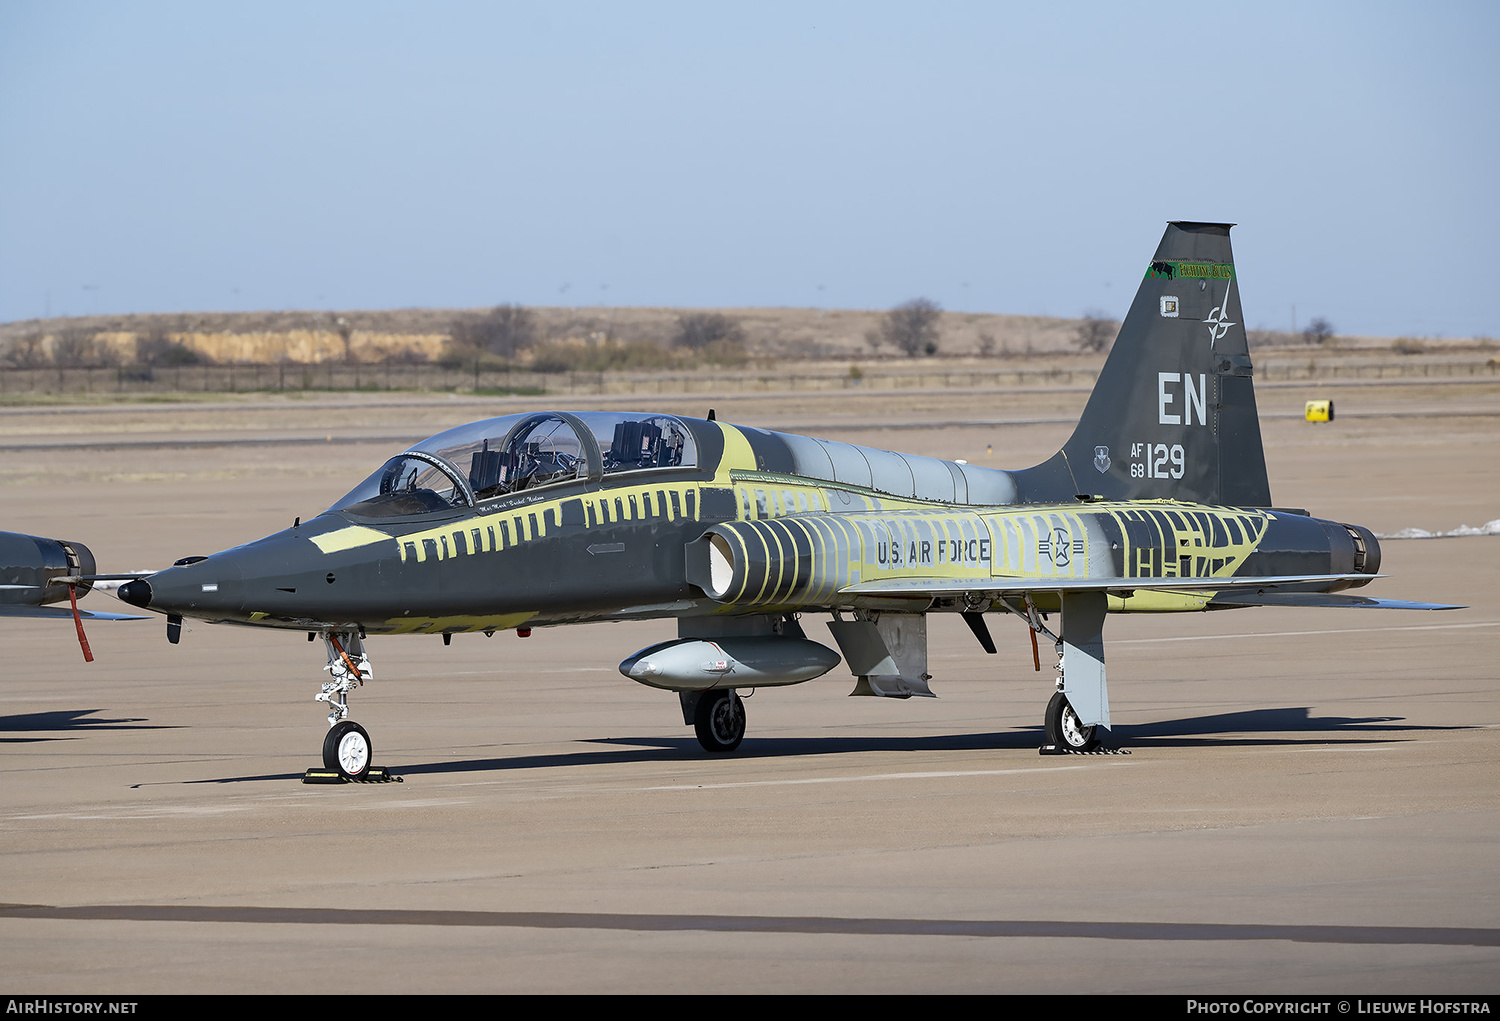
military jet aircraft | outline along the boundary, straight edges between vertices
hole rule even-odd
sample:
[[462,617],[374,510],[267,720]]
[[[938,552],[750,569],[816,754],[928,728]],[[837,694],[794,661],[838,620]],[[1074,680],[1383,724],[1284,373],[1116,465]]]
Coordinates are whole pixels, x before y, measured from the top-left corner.
[[[109,620],[141,620],[143,616],[78,609],[79,589],[80,584],[85,595],[96,581],[110,579],[134,579],[134,575],[107,576],[94,574],[95,558],[87,546],[75,541],[48,539],[14,532],[0,532],[0,617],[70,618],[74,621],[80,645],[86,661],[94,660],[82,624],[82,618]],[[66,601],[71,605],[67,608],[50,604]]]
[[[1381,550],[1370,530],[1272,506],[1228,224],[1173,222],[1166,230],[1075,431],[1061,451],[1036,467],[1008,471],[675,415],[548,411],[489,419],[443,432],[393,457],[329,510],[288,530],[122,585],[120,599],[167,615],[170,640],[179,639],[182,618],[305,631],[324,640],[329,677],[316,697],[330,706],[325,767],[357,780],[371,768],[369,733],[348,717],[348,693],[372,673],[364,642],[368,635],[484,633],[607,620],[677,618],[679,638],[639,651],[619,667],[635,681],[678,693],[684,718],[709,752],[732,752],[745,734],[745,711],[737,690],[805,682],[846,661],[860,696],[928,697],[927,614],[960,613],[987,652],[995,652],[985,615],[1015,614],[1036,634],[1052,640],[1058,656],[1056,689],[1044,713],[1046,736],[1057,751],[1088,751],[1110,725],[1102,631],[1109,612],[1175,612],[1261,605],[1440,608],[1343,594],[1376,576]],[[807,637],[802,625],[809,614],[825,614],[838,652]]]

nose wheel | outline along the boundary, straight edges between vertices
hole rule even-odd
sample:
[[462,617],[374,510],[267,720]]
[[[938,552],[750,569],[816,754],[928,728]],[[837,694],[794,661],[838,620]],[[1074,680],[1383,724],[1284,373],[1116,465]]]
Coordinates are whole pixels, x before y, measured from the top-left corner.
[[323,761],[326,769],[337,772],[343,779],[356,781],[365,779],[369,775],[373,756],[373,747],[368,734],[360,724],[346,720],[333,725],[326,736],[323,745]]

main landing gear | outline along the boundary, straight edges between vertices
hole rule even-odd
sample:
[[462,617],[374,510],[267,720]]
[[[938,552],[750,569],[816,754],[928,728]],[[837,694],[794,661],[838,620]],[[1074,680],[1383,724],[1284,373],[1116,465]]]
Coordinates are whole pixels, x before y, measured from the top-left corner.
[[728,753],[737,749],[743,738],[746,727],[746,715],[743,701],[734,689],[711,689],[697,694],[696,704],[693,708],[693,720],[698,741],[705,750],[712,753]]
[[1004,604],[1010,611],[1023,618],[1031,630],[1034,664],[1040,669],[1036,638],[1037,634],[1045,634],[1054,641],[1057,654],[1056,689],[1047,706],[1044,718],[1046,744],[1039,750],[1044,754],[1086,753],[1100,751],[1099,730],[1110,726],[1104,664],[1102,629],[1107,609],[1107,598],[1103,592],[1061,592],[1062,624],[1059,635],[1048,629],[1028,595],[1022,605]]
[[1062,750],[1073,752],[1087,752],[1097,747],[1099,743],[1095,736],[1096,726],[1083,726],[1062,690],[1057,690],[1048,703],[1045,715],[1045,730],[1048,744]]

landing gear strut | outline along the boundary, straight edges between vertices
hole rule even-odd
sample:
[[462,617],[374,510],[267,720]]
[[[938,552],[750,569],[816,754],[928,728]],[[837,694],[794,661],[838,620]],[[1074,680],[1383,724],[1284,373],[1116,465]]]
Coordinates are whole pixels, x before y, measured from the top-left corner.
[[347,718],[349,711],[347,701],[348,693],[374,675],[357,630],[323,632],[322,636],[329,663],[322,669],[330,673],[330,680],[322,684],[320,693],[315,696],[315,700],[329,703],[331,710],[328,719],[329,727],[334,726]]

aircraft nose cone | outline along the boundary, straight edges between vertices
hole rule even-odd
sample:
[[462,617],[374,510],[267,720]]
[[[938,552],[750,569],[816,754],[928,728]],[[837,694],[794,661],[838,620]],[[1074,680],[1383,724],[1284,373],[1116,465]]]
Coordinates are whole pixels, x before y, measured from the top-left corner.
[[152,591],[150,583],[143,579],[138,579],[121,585],[117,591],[117,596],[123,601],[139,607],[146,607],[151,603]]
[[121,586],[118,597],[139,606],[147,606],[156,612],[188,616],[208,620],[235,619],[242,608],[242,575],[234,550],[183,566],[174,566],[152,575],[148,581],[143,579]]

